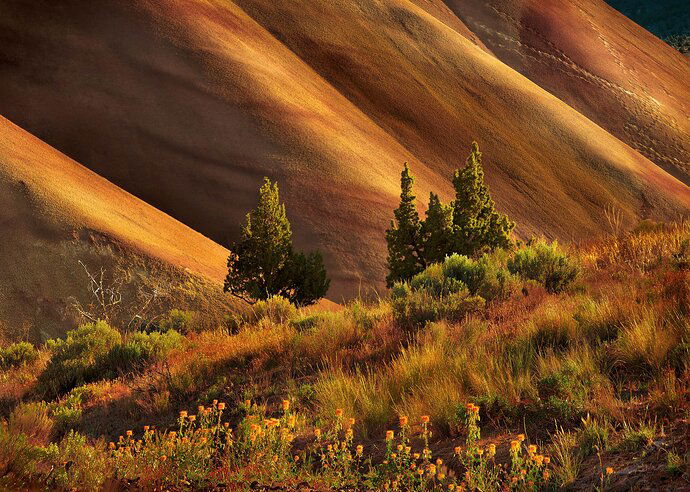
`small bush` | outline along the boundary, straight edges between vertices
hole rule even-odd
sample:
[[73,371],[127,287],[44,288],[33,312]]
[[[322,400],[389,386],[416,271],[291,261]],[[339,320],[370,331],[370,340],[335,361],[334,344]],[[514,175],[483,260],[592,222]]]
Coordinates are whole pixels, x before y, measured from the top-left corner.
[[297,308],[286,299],[279,296],[273,296],[264,301],[264,300],[259,301],[254,304],[252,311],[254,321],[258,321],[262,319],[267,319],[276,324],[281,324],[289,322],[297,314]]
[[457,254],[447,257],[443,264],[443,272],[445,277],[457,280],[465,284],[472,295],[478,295],[488,301],[509,297],[517,288],[518,280],[505,268],[505,258],[506,252],[499,250],[490,255],[486,254],[476,261]]
[[415,291],[424,291],[432,296],[439,297],[445,296],[467,290],[466,284],[460,280],[446,275],[444,265],[440,264],[434,264],[425,269],[425,270],[414,276],[410,282],[411,289]]
[[524,278],[539,281],[551,293],[561,292],[577,279],[580,273],[580,266],[575,260],[560,250],[557,241],[549,244],[544,241],[539,241],[533,245],[525,247],[515,252],[513,256],[508,261],[507,267],[511,273],[519,275]]
[[111,375],[128,372],[140,368],[145,364],[157,360],[161,360],[172,350],[180,346],[184,337],[175,330],[171,329],[165,332],[137,333],[130,335],[124,343],[116,345],[111,349],[107,355],[103,364],[105,369],[109,370]]
[[429,322],[444,320],[455,322],[460,321],[470,314],[483,308],[485,303],[484,299],[478,296],[471,296],[466,290],[453,293],[439,298],[423,291],[411,291],[409,295],[393,299],[393,313],[397,322],[404,326],[413,327],[420,327]]
[[157,331],[164,333],[172,330],[184,334],[194,330],[192,328],[195,312],[176,309],[171,309],[163,318],[158,325]]
[[0,488],[4,490],[76,490],[91,491],[100,490],[106,478],[106,454],[100,445],[91,446],[83,435],[71,432],[59,442],[46,445],[36,445],[25,433],[17,433],[7,425],[0,425]]
[[39,387],[52,396],[61,394],[79,385],[109,376],[107,358],[113,347],[121,343],[121,334],[103,321],[87,324],[68,332],[65,340],[50,340],[47,345],[53,354],[45,370],[39,377]]
[[33,345],[27,342],[20,342],[18,343],[12,344],[5,348],[0,350],[0,368],[5,370],[32,363],[38,359],[38,352]]

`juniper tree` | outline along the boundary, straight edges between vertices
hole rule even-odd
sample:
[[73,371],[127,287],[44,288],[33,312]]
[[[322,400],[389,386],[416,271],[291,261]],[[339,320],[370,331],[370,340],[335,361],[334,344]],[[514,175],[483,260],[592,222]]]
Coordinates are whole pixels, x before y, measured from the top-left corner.
[[391,227],[386,232],[386,238],[388,250],[388,265],[389,273],[386,279],[389,288],[397,281],[406,280],[423,270],[426,265],[421,249],[421,225],[415,202],[416,197],[413,192],[414,179],[406,162],[401,175],[401,186],[400,205],[394,212],[394,218],[391,222]]
[[426,212],[426,218],[421,225],[421,234],[424,259],[427,264],[442,262],[449,255],[453,253],[453,210],[451,206],[442,203],[437,194],[431,192],[430,195],[428,208]]
[[472,150],[463,169],[455,172],[453,183],[456,194],[456,198],[453,204],[453,230],[454,240],[453,250],[460,254],[471,255],[485,247],[492,249],[509,247],[512,243],[510,236],[515,224],[495,209],[495,205],[484,182],[484,175],[479,147],[477,143],[473,141]]
[[280,202],[278,185],[265,178],[259,192],[259,201],[257,207],[246,215],[246,222],[241,231],[240,239],[231,246],[228,261],[228,273],[225,280],[224,290],[249,302],[265,299],[277,295],[284,297],[296,304],[308,305],[323,297],[327,292],[329,284],[320,253],[314,252],[307,256],[293,251],[291,227],[286,214],[285,205]]

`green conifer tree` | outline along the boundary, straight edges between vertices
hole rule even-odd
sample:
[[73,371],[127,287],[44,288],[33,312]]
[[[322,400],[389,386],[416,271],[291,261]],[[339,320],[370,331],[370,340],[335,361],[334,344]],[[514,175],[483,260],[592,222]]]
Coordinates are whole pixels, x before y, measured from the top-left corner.
[[279,295],[297,304],[308,305],[323,297],[327,291],[329,284],[320,253],[312,253],[307,256],[293,252],[291,227],[286,214],[285,206],[280,201],[278,185],[265,178],[259,192],[259,201],[257,207],[246,216],[246,224],[242,227],[240,239],[230,247],[231,254],[228,259],[228,273],[225,280],[224,290],[249,302]]
[[453,227],[454,243],[453,250],[460,254],[471,255],[485,247],[492,249],[509,247],[512,243],[510,236],[515,224],[495,209],[495,205],[484,182],[484,175],[478,143],[473,142],[472,151],[463,170],[456,170],[453,182],[456,194],[456,198],[453,204]]
[[391,222],[391,227],[386,232],[386,238],[388,249],[388,265],[389,273],[386,279],[387,284],[390,288],[396,281],[407,280],[424,269],[426,265],[421,249],[421,225],[415,202],[415,197],[413,190],[414,179],[406,161],[401,176],[401,199],[399,207],[394,212],[394,218]]
[[429,206],[426,212],[426,218],[421,225],[421,233],[424,259],[427,264],[442,262],[449,255],[453,253],[453,208],[449,205],[443,204],[436,193],[430,192]]

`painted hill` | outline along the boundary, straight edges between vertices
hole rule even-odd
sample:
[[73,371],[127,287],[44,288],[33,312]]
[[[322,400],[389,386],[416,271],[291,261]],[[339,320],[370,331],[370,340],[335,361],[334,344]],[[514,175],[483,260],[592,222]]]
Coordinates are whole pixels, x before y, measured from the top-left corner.
[[447,4],[480,38],[488,48],[507,64],[568,104],[666,170],[685,182],[690,183],[690,94],[687,81],[690,77],[690,62],[678,52],[600,0],[580,0],[565,2],[558,0],[494,0],[486,2],[446,0]]
[[[261,177],[267,175],[280,181],[299,248],[322,248],[333,281],[330,297],[337,300],[370,286],[381,287],[385,275],[383,234],[397,200],[399,170],[408,160],[418,178],[418,195],[423,198],[433,188],[450,198],[449,174],[465,160],[471,140],[478,140],[484,152],[488,180],[499,207],[518,222],[520,235],[539,234],[568,239],[585,239],[606,230],[605,207],[617,208],[628,226],[642,218],[667,219],[689,212],[690,189],[628,145],[641,149],[684,180],[683,160],[688,144],[681,113],[687,114],[686,65],[668,48],[599,1],[579,2],[589,13],[604,12],[606,27],[594,27],[579,9],[559,11],[554,1],[528,11],[553,46],[561,38],[568,48],[585,42],[584,58],[593,53],[594,74],[627,75],[637,81],[612,90],[578,76],[561,76],[560,60],[536,70],[522,67],[489,35],[455,3],[397,0],[349,2],[322,0],[294,3],[264,0],[206,1],[196,0],[59,2],[10,0],[0,6],[0,113],[112,182],[219,243],[226,244],[254,200]],[[200,263],[224,265],[220,248],[194,252]],[[641,45],[670,64],[660,70],[635,50]],[[652,141],[628,139],[624,122],[644,129]],[[476,16],[485,14],[481,2],[468,2]],[[499,26],[512,26],[496,13],[492,22]],[[610,99],[610,90],[626,95]],[[652,85],[652,70],[659,81]]]
[[0,318],[6,325],[0,336],[12,338],[19,333],[35,341],[64,333],[64,328],[74,328],[68,310],[71,296],[88,303],[89,280],[79,261],[96,274],[102,265],[109,272],[118,267],[131,278],[121,290],[136,289],[155,272],[157,282],[165,283],[162,290],[173,290],[174,285],[196,277],[198,285],[207,283],[219,291],[224,272],[223,264],[228,252],[215,243],[93,173],[5,119],[0,117],[0,255]]

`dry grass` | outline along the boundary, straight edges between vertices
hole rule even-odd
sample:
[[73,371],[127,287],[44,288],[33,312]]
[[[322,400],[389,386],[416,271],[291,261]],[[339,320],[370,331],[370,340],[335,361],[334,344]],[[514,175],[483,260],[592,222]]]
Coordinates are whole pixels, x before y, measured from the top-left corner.
[[[164,428],[174,421],[177,409],[200,400],[215,398],[226,400],[231,421],[241,419],[249,397],[269,415],[286,395],[307,419],[295,442],[300,450],[309,443],[309,425],[320,426],[340,409],[357,421],[356,437],[366,443],[389,430],[400,431],[399,416],[404,415],[414,422],[428,415],[433,433],[432,447],[446,447],[465,438],[463,423],[467,402],[480,402],[486,433],[528,431],[538,441],[550,443],[555,464],[553,475],[561,484],[579,481],[594,453],[622,453],[648,442],[655,417],[672,421],[688,411],[688,371],[686,357],[689,325],[682,297],[665,295],[666,278],[689,275],[678,255],[686,229],[668,227],[617,238],[621,250],[634,251],[645,242],[637,236],[650,234],[662,259],[644,269],[630,268],[628,260],[612,255],[617,263],[590,262],[593,252],[603,258],[610,246],[588,247],[582,251],[584,268],[581,280],[559,294],[549,294],[529,280],[508,299],[498,299],[460,321],[442,320],[402,330],[387,299],[371,304],[356,301],[337,311],[294,308],[275,298],[234,317],[234,331],[187,329],[184,343],[142,369],[110,381],[98,381],[78,388],[47,406],[48,422],[32,406],[18,406],[11,420],[18,433],[33,439],[50,431],[63,436],[71,426],[91,436],[115,436],[127,427],[154,424]],[[44,347],[34,363],[2,373],[4,378],[24,377],[23,389],[0,385],[8,410],[21,398],[32,400],[36,375],[53,355]],[[169,326],[184,326],[186,317],[178,313]],[[239,472],[251,475],[261,468],[253,465]],[[287,484],[297,476],[281,475]],[[640,255],[655,255],[645,246]],[[422,431],[417,423],[410,430]],[[670,244],[662,243],[666,233]]]

